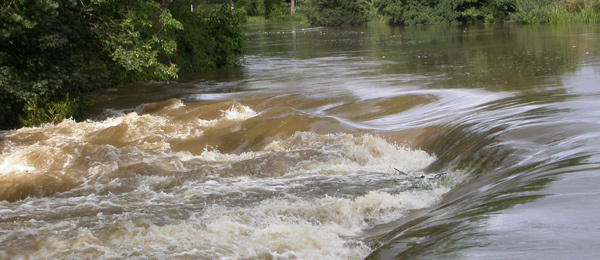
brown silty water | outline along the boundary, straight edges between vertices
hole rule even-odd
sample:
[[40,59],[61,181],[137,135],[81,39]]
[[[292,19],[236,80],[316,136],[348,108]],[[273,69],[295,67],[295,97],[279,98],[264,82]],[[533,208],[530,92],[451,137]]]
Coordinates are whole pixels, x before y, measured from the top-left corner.
[[[15,259],[44,258],[213,259],[407,259],[500,257],[500,252],[509,251],[508,257],[529,256],[547,257],[569,248],[568,239],[581,238],[583,257],[596,253],[591,233],[582,232],[584,223],[594,223],[595,204],[589,198],[577,214],[564,208],[564,194],[595,194],[594,182],[598,159],[598,65],[600,61],[597,26],[563,27],[488,26],[403,28],[380,25],[338,28],[311,28],[293,24],[249,27],[250,52],[243,67],[184,76],[177,82],[153,82],[110,89],[96,95],[95,117],[84,122],[66,120],[58,124],[0,132],[0,258]],[[563,223],[560,229],[517,226],[523,218],[532,223]],[[553,250],[543,246],[547,232],[564,232],[565,238],[552,238],[558,245]],[[532,218],[547,210],[546,204],[565,215],[549,218]],[[514,230],[532,235],[516,238],[509,236]],[[560,222],[587,213],[579,222]],[[577,184],[563,188],[570,180]]]

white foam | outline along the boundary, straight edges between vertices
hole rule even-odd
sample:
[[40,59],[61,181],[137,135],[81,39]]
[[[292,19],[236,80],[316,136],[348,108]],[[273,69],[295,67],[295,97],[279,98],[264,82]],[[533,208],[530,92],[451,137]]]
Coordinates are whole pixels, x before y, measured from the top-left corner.
[[233,106],[226,110],[220,111],[222,113],[220,117],[215,119],[209,120],[198,119],[198,124],[205,128],[209,128],[214,127],[223,122],[228,121],[242,121],[258,116],[259,114],[250,108],[246,106],[237,104]]
[[293,197],[270,199],[253,206],[243,207],[229,207],[222,205],[211,206],[202,213],[193,214],[189,219],[165,224],[157,224],[141,216],[125,215],[125,219],[119,221],[104,231],[79,228],[74,239],[59,235],[52,235],[34,242],[40,250],[36,252],[36,257],[60,257],[60,253],[67,251],[74,257],[83,257],[119,255],[128,257],[155,258],[169,258],[175,256],[183,256],[206,259],[261,259],[275,257],[282,259],[362,259],[372,250],[365,243],[352,238],[367,228],[399,218],[411,210],[427,207],[438,201],[446,189],[441,188],[428,191],[416,191],[394,194],[373,191],[353,199],[345,198],[326,197],[311,199],[304,199]]
[[238,107],[233,107],[223,112],[222,117],[229,120],[245,120],[254,117],[258,115],[258,113],[246,106],[242,105]]
[[288,139],[273,142],[264,149],[273,152],[308,150],[314,150],[319,152],[324,156],[326,160],[319,158],[313,163],[309,164],[301,164],[289,170],[292,172],[296,171],[325,172],[341,172],[350,173],[358,171],[381,172],[394,172],[393,168],[399,169],[405,172],[412,172],[421,170],[430,164],[435,160],[435,156],[432,156],[423,151],[417,150],[413,150],[390,143],[381,138],[370,135],[354,136],[350,134],[337,134],[319,135],[309,132],[298,132]]
[[35,168],[27,163],[23,158],[24,154],[24,151],[19,151],[11,154],[1,159],[0,164],[0,175],[5,175],[13,173],[23,173],[34,172]]

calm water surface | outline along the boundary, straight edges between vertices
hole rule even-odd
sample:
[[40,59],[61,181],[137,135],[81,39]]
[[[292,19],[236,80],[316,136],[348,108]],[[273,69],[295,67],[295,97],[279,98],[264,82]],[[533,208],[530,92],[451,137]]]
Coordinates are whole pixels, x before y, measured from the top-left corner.
[[141,84],[107,90],[98,96],[94,119],[80,123],[68,120],[59,124],[0,132],[0,259],[448,259],[593,259],[600,254],[600,63],[600,26],[475,26],[391,27],[383,25],[335,28],[313,28],[295,24],[248,26],[249,54],[243,67],[183,76],[178,82]]

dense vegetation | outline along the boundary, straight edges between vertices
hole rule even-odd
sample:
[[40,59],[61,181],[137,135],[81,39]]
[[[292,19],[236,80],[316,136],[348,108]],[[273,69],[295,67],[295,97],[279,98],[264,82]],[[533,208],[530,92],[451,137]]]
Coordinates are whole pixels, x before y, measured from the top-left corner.
[[364,22],[366,18],[366,6],[362,0],[329,0],[325,1],[319,0],[306,0],[304,7],[301,9],[305,14],[311,24],[316,25],[330,26],[343,25],[351,25],[360,24]]
[[55,122],[71,116],[82,117],[88,102],[82,97],[84,93],[107,86],[145,80],[169,80],[177,78],[179,71],[193,71],[238,65],[242,62],[245,44],[242,28],[243,17],[230,9],[229,5],[200,5],[199,1],[194,1],[195,11],[191,13],[189,1],[158,0],[56,0],[52,1],[22,0],[8,0],[0,3],[0,128],[5,129],[24,125],[28,126],[48,122]]
[[288,18],[296,12],[296,0],[238,0],[234,2],[234,8],[243,11],[247,15],[253,17],[260,16],[265,18],[269,20],[279,21]]
[[408,25],[458,23],[493,23],[508,22],[534,24],[541,23],[562,23],[579,22],[592,23],[600,21],[600,0],[345,0],[301,0],[299,4],[299,9],[308,19],[312,25],[328,25],[355,24],[365,22],[369,20],[384,20],[394,24]]

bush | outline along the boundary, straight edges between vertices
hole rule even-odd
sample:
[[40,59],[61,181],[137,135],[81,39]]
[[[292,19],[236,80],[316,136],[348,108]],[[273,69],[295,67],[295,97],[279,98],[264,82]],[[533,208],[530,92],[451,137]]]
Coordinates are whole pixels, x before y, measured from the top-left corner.
[[265,17],[265,18],[277,21],[280,21],[286,19],[286,17],[290,16],[290,8],[284,3],[286,2],[278,1],[274,1],[267,10]]
[[403,20],[402,19],[404,12],[405,7],[404,2],[395,0],[373,0],[373,6],[384,19],[388,21],[392,24],[401,24]]
[[316,26],[327,26],[350,25],[363,24],[366,20],[366,7],[363,3],[363,1],[357,0],[307,0],[299,11],[305,14],[310,24]]
[[496,0],[484,1],[466,0],[459,3],[454,9],[458,13],[457,20],[462,23],[476,23],[480,22],[487,23],[498,23],[506,21],[509,19],[509,15],[515,11],[514,0]]
[[[229,10],[229,5],[218,8],[201,7],[199,12],[191,14],[188,4],[179,1],[139,0],[62,0],[48,1],[23,0],[19,1],[7,1],[0,3],[0,115],[1,129],[59,121],[72,115],[80,119],[83,109],[89,105],[82,94],[108,85],[150,80],[168,80],[177,78],[180,67],[188,71],[193,71],[239,65],[242,61],[245,44],[242,28],[242,16]],[[183,24],[171,15],[176,10]]]
[[281,0],[238,0],[235,4],[236,9],[242,10],[249,16],[262,16],[266,19],[271,20],[282,20],[286,16],[290,14],[290,10],[285,1]]
[[600,0],[589,1],[577,0],[572,1],[566,0],[561,0],[552,10],[549,20],[552,24],[582,23],[595,23],[600,22]]
[[511,20],[520,23],[531,24],[535,24],[548,23],[553,9],[555,5],[555,1],[539,0],[516,0],[515,4],[516,8],[515,12],[511,16]]
[[456,3],[450,0],[440,1],[427,1],[411,0],[407,2],[402,19],[402,23],[407,25],[428,24],[437,24],[450,23],[456,20],[459,14],[454,9]]
[[516,11],[511,16],[512,21],[521,23],[530,24],[552,23],[553,24],[580,23],[595,23],[600,21],[600,0],[561,0],[555,1],[533,0],[516,0]]
[[57,123],[66,118],[73,117],[78,120],[82,120],[86,114],[86,110],[90,107],[90,100],[71,99],[68,94],[63,100],[51,101],[42,104],[36,103],[30,103],[26,104],[25,109],[26,113],[18,118],[22,126],[33,126],[40,125],[44,123]]
[[242,10],[249,16],[260,16],[264,14],[264,5],[263,1],[251,0],[238,0],[235,4],[236,9],[238,9]]
[[457,22],[464,23],[472,23],[483,22],[487,23],[500,22],[507,20],[511,12],[515,9],[513,0],[490,0],[486,1],[480,0],[429,0],[425,1],[415,0],[406,0],[402,1],[396,0],[374,0],[373,5],[390,23],[397,24],[411,25],[426,24],[441,24]]
[[174,18],[184,23],[184,30],[177,33],[176,40],[178,48],[175,61],[180,67],[183,72],[194,72],[212,69],[229,67],[241,65],[246,48],[246,39],[243,33],[244,16],[242,12],[236,11],[231,11],[229,7],[225,5],[221,6],[204,6],[197,8],[195,12],[191,13],[185,4],[181,5],[174,4],[171,8]]
[[[25,118],[31,118],[31,114],[36,108],[47,107],[54,102],[61,100],[68,100],[67,96],[78,97],[83,92],[91,91],[107,78],[99,61],[101,55],[96,51],[102,47],[95,39],[92,31],[83,18],[85,16],[77,1],[61,0],[63,1],[13,1],[2,4],[0,12],[0,113],[1,130],[20,126]],[[36,123],[41,120],[25,120]]]

